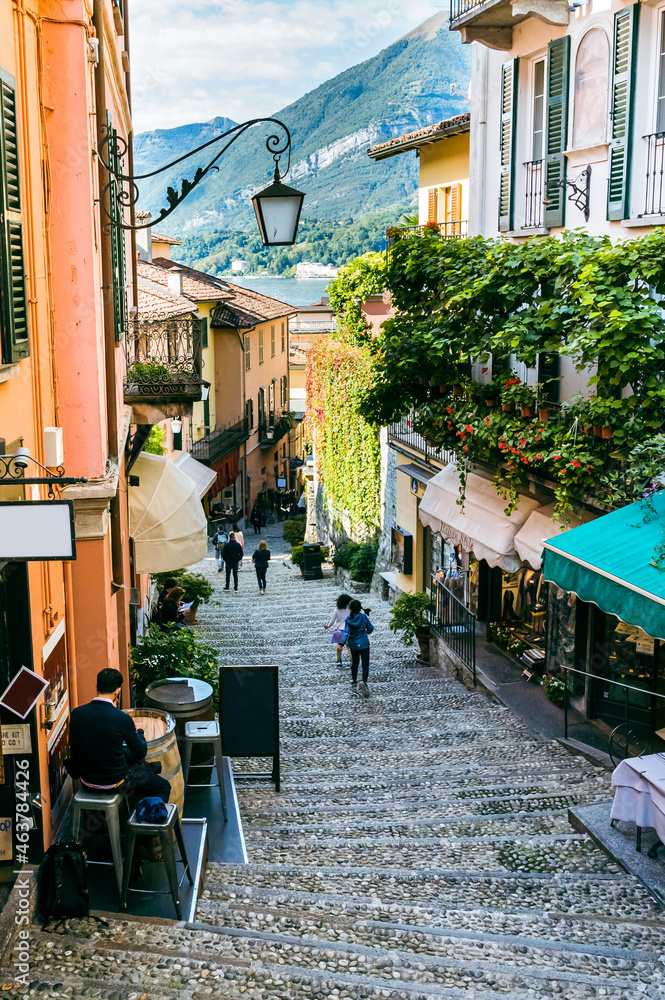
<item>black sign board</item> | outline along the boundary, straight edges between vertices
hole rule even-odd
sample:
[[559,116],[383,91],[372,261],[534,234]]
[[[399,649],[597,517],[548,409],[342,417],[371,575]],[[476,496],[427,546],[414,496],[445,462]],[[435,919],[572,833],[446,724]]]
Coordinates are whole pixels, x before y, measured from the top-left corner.
[[[275,781],[276,791],[280,792],[279,713],[278,666],[244,665],[220,668],[219,700],[219,714],[223,754],[230,757],[273,757],[273,766],[270,780]],[[235,775],[236,780],[268,777],[268,774],[244,773]]]

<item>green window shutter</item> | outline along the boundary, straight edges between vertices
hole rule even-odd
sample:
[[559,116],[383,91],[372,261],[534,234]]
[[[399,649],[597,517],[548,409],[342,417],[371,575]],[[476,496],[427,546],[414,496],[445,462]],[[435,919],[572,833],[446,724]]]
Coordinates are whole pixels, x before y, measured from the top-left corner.
[[609,170],[607,220],[620,220],[628,217],[629,207],[630,155],[634,94],[634,82],[636,61],[637,29],[640,3],[615,13],[612,61],[611,107],[611,132],[609,150]]
[[492,377],[499,374],[504,374],[509,375],[511,371],[510,359],[510,355],[500,356],[492,353],[492,358],[491,373]]
[[514,59],[502,65],[501,90],[500,170],[499,215],[499,230],[503,232],[513,230],[514,174],[517,95],[518,67],[518,59]]
[[203,349],[208,347],[208,318],[202,318],[200,322],[201,322],[201,340]]
[[2,335],[2,363],[16,362],[29,355],[28,320],[28,305],[21,206],[15,89],[4,79],[0,79],[0,328]]
[[559,398],[560,356],[556,353],[541,353],[538,355],[537,368],[537,374],[542,401],[553,404],[558,404]]
[[549,203],[545,205],[544,222],[545,227],[563,226],[565,221],[566,188],[560,184],[566,177],[566,159],[564,152],[567,147],[567,136],[570,48],[570,37],[566,35],[549,43],[547,68],[545,161],[544,168],[546,198]]
[[[109,209],[111,217],[111,249],[113,284],[113,298],[115,338],[117,342],[123,339],[127,326],[126,262],[126,252],[124,232],[118,225],[122,220],[122,213],[116,197],[117,184],[112,175],[109,178]],[[110,112],[107,111],[107,127],[109,138],[107,149],[108,161],[112,171],[122,172],[123,164],[118,152],[117,131],[113,126]]]

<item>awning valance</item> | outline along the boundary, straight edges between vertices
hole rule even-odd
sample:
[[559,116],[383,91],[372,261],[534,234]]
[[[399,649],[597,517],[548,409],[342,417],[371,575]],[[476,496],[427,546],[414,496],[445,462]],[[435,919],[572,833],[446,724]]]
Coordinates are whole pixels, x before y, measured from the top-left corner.
[[545,578],[564,590],[574,592],[584,601],[595,603],[600,609],[642,629],[653,637],[665,639],[665,574],[653,565],[655,550],[665,541],[665,491],[654,495],[652,499],[632,504],[546,541],[543,568]]
[[208,492],[217,479],[217,475],[216,471],[195,460],[189,453],[184,453],[175,461],[175,465],[183,471],[195,484],[197,488],[199,498],[202,499]]
[[574,528],[593,519],[594,515],[584,512],[579,517],[571,516],[570,522],[553,519],[555,503],[532,511],[523,527],[516,533],[514,540],[514,547],[520,559],[536,570],[541,569],[544,541],[557,533]]
[[507,572],[516,572],[520,567],[520,560],[513,545],[515,535],[533,511],[540,506],[538,500],[525,497],[520,498],[517,509],[508,517],[505,513],[506,502],[497,492],[492,482],[472,473],[467,475],[464,508],[457,503],[462,493],[459,472],[456,465],[450,464],[430,480],[419,508],[420,521],[456,544],[460,544],[465,551],[473,552],[477,559],[485,559],[491,567],[498,566]]
[[195,483],[179,467],[164,457],[142,452],[133,467],[132,473],[139,478],[140,485],[129,489],[130,534],[134,542],[135,569],[137,573],[149,573],[168,572],[194,564],[205,557],[207,550],[206,520]]

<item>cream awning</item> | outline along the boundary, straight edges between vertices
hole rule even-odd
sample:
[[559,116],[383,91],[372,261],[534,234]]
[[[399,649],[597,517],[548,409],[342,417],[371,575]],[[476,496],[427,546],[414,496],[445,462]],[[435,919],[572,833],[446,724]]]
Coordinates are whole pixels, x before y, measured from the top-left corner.
[[459,472],[456,465],[450,464],[430,480],[419,508],[420,521],[475,555],[477,559],[485,559],[491,567],[499,566],[506,572],[516,572],[520,567],[520,559],[514,548],[514,537],[534,510],[540,507],[538,500],[525,497],[521,498],[515,511],[508,517],[504,512],[507,503],[497,492],[493,483],[473,473],[467,475],[464,508],[457,503],[462,493]]
[[207,550],[206,518],[200,501],[196,484],[179,468],[165,457],[142,452],[132,468],[132,474],[139,478],[141,485],[129,488],[130,534],[134,542],[135,570],[139,573],[169,572],[198,562],[205,557]]
[[524,525],[516,534],[514,540],[514,547],[520,558],[536,570],[541,568],[545,540],[557,535],[565,530],[577,527],[594,519],[595,515],[584,511],[577,517],[572,515],[569,523],[562,520],[557,520],[553,518],[555,503],[533,511]]
[[183,471],[189,478],[193,480],[197,488],[199,499],[203,499],[217,479],[218,473],[214,470],[192,458],[189,453],[184,453],[175,460],[175,465]]

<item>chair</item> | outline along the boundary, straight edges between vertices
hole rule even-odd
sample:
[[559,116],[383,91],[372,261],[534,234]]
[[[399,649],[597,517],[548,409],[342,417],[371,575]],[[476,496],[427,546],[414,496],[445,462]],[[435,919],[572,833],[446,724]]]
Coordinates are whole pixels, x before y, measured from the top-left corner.
[[181,859],[190,883],[194,883],[186,852],[176,803],[167,803],[168,817],[162,824],[139,822],[136,817],[136,809],[130,816],[127,829],[127,850],[121,896],[121,911],[127,910],[127,898],[134,851],[137,836],[155,836],[159,838],[171,894],[178,919],[182,919],[179,892],[179,882],[177,871],[174,845],[177,841]]
[[207,764],[191,765],[192,751],[194,744],[212,745],[214,751],[217,782],[203,783],[190,786],[199,788],[219,786],[224,822],[228,819],[227,814],[223,768],[222,745],[219,724],[215,721],[186,722],[183,746],[183,777],[186,791],[190,770],[211,767]]
[[[123,879],[123,859],[120,832],[120,806],[127,801],[124,796],[118,793],[113,794],[84,790],[79,790],[74,794],[73,808],[72,836],[75,841],[79,841],[81,818],[83,812],[104,812],[105,816],[119,893],[122,893]],[[107,862],[88,862],[90,863],[107,864]]]

